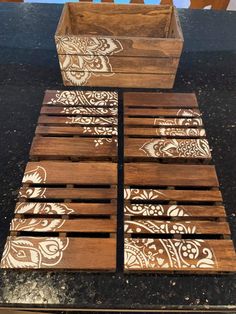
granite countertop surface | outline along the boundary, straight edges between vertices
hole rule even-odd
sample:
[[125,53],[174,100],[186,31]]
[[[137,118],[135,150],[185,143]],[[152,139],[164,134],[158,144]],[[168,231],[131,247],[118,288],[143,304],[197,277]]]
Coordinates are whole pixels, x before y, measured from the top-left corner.
[[[13,214],[17,193],[28,157],[30,145],[32,140],[45,89],[65,89],[62,83],[54,41],[55,30],[63,5],[47,4],[24,4],[0,3],[0,179],[0,252],[2,252]],[[116,273],[101,273],[40,271],[0,270],[0,307],[70,309],[93,309],[142,310],[147,311],[187,310],[236,312],[236,276],[232,274],[228,275],[165,275],[156,273],[152,274],[123,274],[120,264]],[[236,245],[236,196],[236,109],[236,12],[230,12],[179,10],[185,43],[175,84],[174,91],[188,92],[195,91],[197,95],[209,141],[213,151],[213,161],[216,166],[233,237]],[[122,235],[121,226],[118,233]],[[121,96],[122,90],[118,90]]]

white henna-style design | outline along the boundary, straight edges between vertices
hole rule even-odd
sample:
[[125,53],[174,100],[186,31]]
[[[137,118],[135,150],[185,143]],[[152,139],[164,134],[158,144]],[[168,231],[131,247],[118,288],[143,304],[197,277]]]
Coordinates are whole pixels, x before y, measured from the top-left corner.
[[69,238],[48,238],[26,237],[11,237],[11,240],[7,241],[4,249],[3,256],[1,262],[1,268],[38,268],[53,267],[59,264],[63,257],[63,253],[69,245]]
[[[98,76],[103,75],[114,75],[110,61],[109,56],[119,52],[123,50],[121,43],[116,39],[101,37],[83,37],[83,38],[63,36],[56,38],[56,42],[57,50],[60,55],[60,65],[61,69],[64,73],[66,80],[73,85],[84,85],[88,82],[92,75]],[[76,58],[77,62],[73,59]]]
[[206,135],[204,129],[194,128],[174,128],[168,127],[170,128],[162,128],[156,129],[156,131],[157,135],[161,134],[161,135],[165,136],[169,136],[176,137],[174,136],[192,137],[203,137]]
[[188,212],[187,211],[184,207],[185,206],[175,205],[168,205],[164,206],[160,204],[129,204],[124,207],[124,214],[128,216],[132,215],[141,216],[155,216],[180,217],[189,216]]
[[211,158],[210,148],[206,139],[183,139],[179,140],[173,139],[151,139],[143,144],[140,148],[148,157],[166,158],[170,157],[189,158]]
[[163,221],[137,220],[126,220],[124,226],[124,231],[127,233],[147,233],[162,234],[192,234],[196,232],[196,227],[192,225],[191,226],[191,222],[187,222],[181,223],[179,222],[173,223],[169,221]]
[[196,268],[212,268],[216,266],[217,262],[213,251],[204,240],[189,240],[167,239],[125,239],[125,253],[124,262],[126,270],[139,270],[177,268],[177,269]]
[[84,106],[89,107],[87,106],[100,107],[117,107],[118,105],[118,95],[116,92],[106,91],[59,91],[59,89],[56,93],[55,97],[50,99],[47,103],[48,104],[56,105],[73,106]]

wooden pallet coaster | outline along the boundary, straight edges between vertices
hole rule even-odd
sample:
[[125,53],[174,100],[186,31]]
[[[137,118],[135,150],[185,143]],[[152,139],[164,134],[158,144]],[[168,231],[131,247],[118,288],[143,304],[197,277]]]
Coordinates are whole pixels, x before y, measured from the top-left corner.
[[125,234],[124,253],[124,271],[151,271],[195,273],[230,272],[236,270],[236,259],[234,247],[230,237],[230,232],[214,166],[201,164],[210,162],[211,155],[196,98],[194,94],[130,93],[125,93],[124,100],[125,123],[124,128],[125,137],[124,148],[124,155],[126,162],[124,168],[124,230]]
[[206,136],[200,112],[197,104],[195,94],[183,94],[139,93],[139,98],[135,98],[137,93],[126,93],[124,99],[125,113],[124,122],[125,144],[124,155],[127,160],[158,160],[164,162],[174,162],[178,161],[194,163],[209,163],[211,156],[210,148]]
[[[99,131],[107,126],[115,131],[117,115],[118,98],[116,92],[47,91],[44,100],[30,154],[31,161],[27,164],[15,210],[15,215],[10,226],[10,234],[7,240],[1,263],[1,268],[44,269],[61,269],[115,271],[116,267],[116,242],[117,184],[117,164],[107,160],[116,158],[116,133],[109,133],[105,130]],[[81,157],[85,157],[87,161],[81,161]]]
[[36,131],[36,135],[33,141],[30,153],[32,159],[37,160],[47,159],[84,160],[111,160],[115,161],[117,157],[117,126],[118,104],[118,96],[116,92],[68,91],[56,92],[58,91],[48,91],[45,96],[40,114]]

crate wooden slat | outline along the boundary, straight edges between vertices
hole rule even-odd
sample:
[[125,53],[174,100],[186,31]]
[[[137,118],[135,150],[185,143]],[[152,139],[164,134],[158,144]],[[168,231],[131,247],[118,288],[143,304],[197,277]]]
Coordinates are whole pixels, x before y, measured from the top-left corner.
[[[6,243],[1,263],[1,268],[44,269],[65,269],[114,271],[116,267],[117,193],[117,164],[110,161],[117,157],[117,133],[116,126],[118,99],[117,93],[98,91],[46,91],[34,139],[30,151],[30,160],[26,167],[15,210],[15,215],[10,226],[10,233]],[[75,123],[70,123],[72,118]]]
[[203,126],[201,115],[196,102],[196,98],[194,94],[150,93],[126,93],[124,97],[124,132],[125,136],[124,145],[124,155],[127,160],[142,160],[161,159],[167,161],[176,161],[178,160],[196,163],[209,163],[211,159],[211,154],[210,149]]
[[[201,165],[211,162],[211,151],[207,139],[195,94],[171,93],[148,93],[126,92],[124,96],[124,157],[126,162],[124,168],[124,232],[125,236],[124,255],[124,271],[151,271],[204,273],[217,272],[230,272],[236,270],[236,257],[224,206],[215,169],[213,165]],[[225,247],[227,247],[227,258],[224,252]]]

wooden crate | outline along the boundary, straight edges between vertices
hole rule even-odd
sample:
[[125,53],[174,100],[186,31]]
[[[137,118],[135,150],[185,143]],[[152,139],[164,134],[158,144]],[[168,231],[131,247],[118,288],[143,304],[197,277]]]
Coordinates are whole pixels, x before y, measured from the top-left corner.
[[176,9],[171,6],[166,6],[135,4],[120,5],[111,3],[66,3],[56,31],[55,38],[61,71],[64,84],[78,86],[84,85],[95,86],[128,87],[161,88],[172,88],[173,86],[183,44],[183,37]]
[[236,258],[225,211],[214,166],[201,164],[211,162],[211,155],[196,98],[193,94],[143,93],[124,93],[124,157],[126,162],[124,168],[124,231],[125,235],[124,252],[124,271],[146,271],[206,273],[217,272],[230,272],[236,270]]
[[44,269],[65,269],[114,271],[116,267],[116,241],[117,185],[117,164],[111,161],[116,159],[117,140],[116,135],[118,96],[116,92],[76,91],[47,91],[44,100],[30,153],[30,161],[27,165],[19,193],[19,197],[15,210],[15,215],[10,226],[10,233],[6,243],[1,263],[1,268]]

